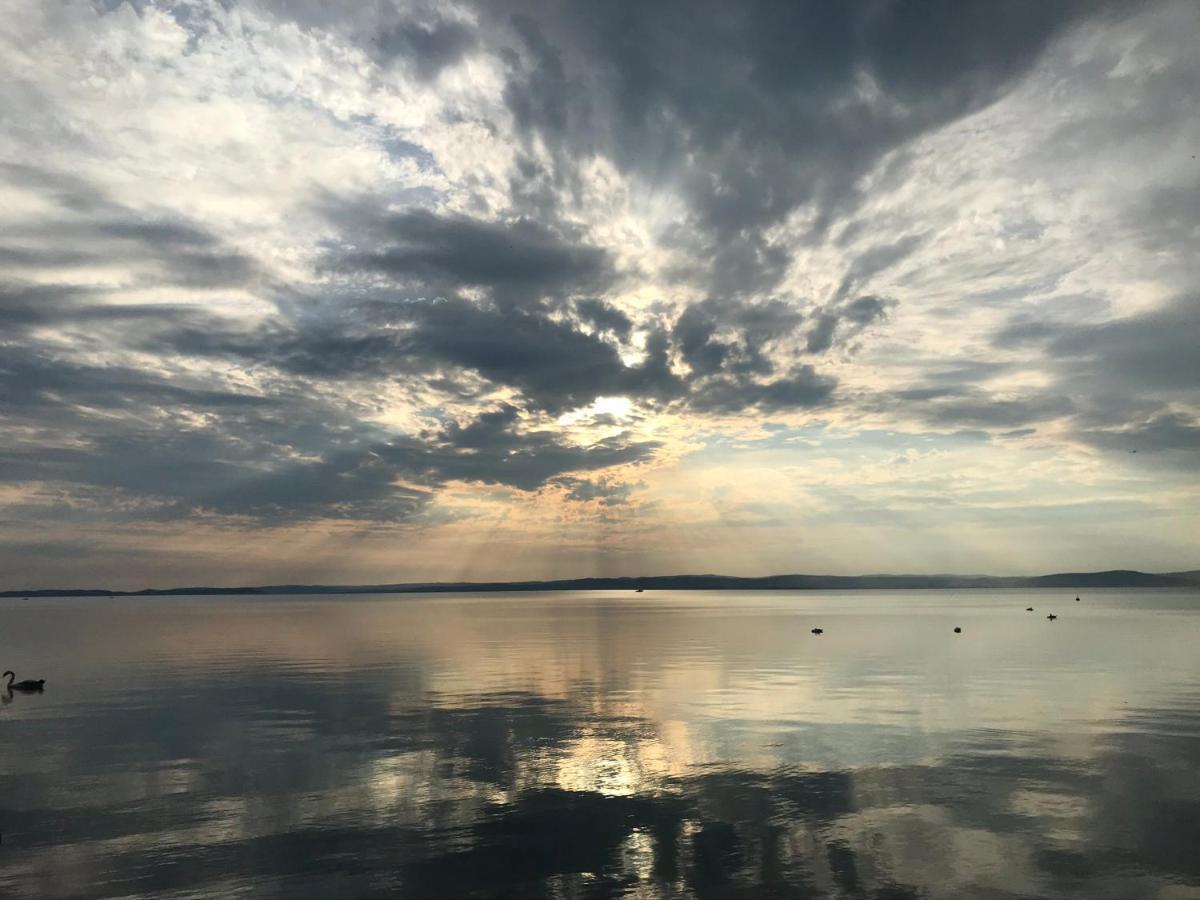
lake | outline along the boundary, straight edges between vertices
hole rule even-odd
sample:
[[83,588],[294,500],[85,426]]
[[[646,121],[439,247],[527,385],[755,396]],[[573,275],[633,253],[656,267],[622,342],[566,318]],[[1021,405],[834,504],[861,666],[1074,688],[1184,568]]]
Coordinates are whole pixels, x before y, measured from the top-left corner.
[[15,694],[0,708],[0,897],[801,898],[1197,898],[1200,886],[1200,593],[1187,591],[1056,591],[649,592],[0,600],[0,667],[47,681],[44,694]]

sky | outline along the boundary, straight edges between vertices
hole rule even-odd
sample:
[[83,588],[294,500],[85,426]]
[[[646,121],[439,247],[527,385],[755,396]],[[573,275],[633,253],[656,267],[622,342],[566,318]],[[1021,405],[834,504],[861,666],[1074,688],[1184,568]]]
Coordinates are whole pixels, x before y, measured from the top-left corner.
[[1200,567],[1200,4],[953,1],[949,2],[427,2],[280,0],[7,0],[0,21],[0,589],[511,579],[683,573],[1032,573],[1119,568],[1168,571]]

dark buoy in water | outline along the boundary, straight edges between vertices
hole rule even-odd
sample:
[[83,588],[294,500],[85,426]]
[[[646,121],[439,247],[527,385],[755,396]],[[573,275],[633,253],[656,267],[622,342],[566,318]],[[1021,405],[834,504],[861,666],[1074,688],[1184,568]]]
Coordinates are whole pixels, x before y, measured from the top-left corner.
[[1047,616],[1048,620],[1054,620],[1058,617],[1054,614],[1052,613]]
[[1026,611],[1034,611],[1034,608],[1032,607],[1028,607],[1027,606]]
[[823,633],[823,629],[818,627],[811,629],[811,633],[815,635],[819,635]]
[[962,628],[957,626],[953,629],[954,633],[958,634],[962,632]]

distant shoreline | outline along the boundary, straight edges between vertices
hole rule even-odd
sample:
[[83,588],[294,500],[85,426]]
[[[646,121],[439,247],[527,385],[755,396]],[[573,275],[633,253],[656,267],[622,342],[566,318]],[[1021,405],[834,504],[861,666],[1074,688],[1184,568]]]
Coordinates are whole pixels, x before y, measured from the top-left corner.
[[524,592],[578,590],[883,590],[920,589],[925,590],[1021,588],[1200,588],[1200,570],[1160,574],[1126,570],[1082,573],[1060,573],[1037,576],[882,575],[845,576],[809,575],[785,575],[754,577],[699,575],[568,579],[547,581],[406,583],[365,585],[278,585],[231,587],[186,587],[124,591],[101,589],[41,589],[0,591],[0,598],[69,597],[205,596],[240,595],[273,596],[291,594],[444,593],[455,592]]

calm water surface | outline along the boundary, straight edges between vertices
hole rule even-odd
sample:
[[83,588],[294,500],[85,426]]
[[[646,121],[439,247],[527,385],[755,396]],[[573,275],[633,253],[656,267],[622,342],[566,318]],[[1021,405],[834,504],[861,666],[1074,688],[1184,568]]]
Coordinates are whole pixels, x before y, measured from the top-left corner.
[[17,695],[0,707],[0,897],[495,897],[1200,898],[1200,593],[1169,591],[1037,592],[990,592],[657,592],[271,598],[166,598],[0,601],[0,667],[48,681],[44,695]]

